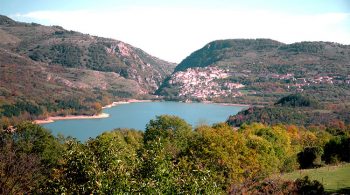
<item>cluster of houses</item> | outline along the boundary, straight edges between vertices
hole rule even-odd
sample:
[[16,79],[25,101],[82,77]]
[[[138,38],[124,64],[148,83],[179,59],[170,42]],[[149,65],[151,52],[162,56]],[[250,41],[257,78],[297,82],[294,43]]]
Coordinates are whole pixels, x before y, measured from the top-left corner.
[[296,78],[295,79],[294,74],[288,73],[289,74],[282,75],[276,74],[272,74],[268,76],[271,78],[273,78],[283,80],[288,80],[292,82],[290,83],[301,84],[305,84],[310,83],[315,84],[319,84],[323,83],[332,84],[334,83],[334,81],[333,77],[327,76],[319,76],[308,78]]
[[296,78],[295,79],[294,74],[293,74],[290,73],[281,75],[277,74],[271,74],[266,77],[276,79],[288,81],[287,84],[288,82],[287,88],[295,87],[300,88],[301,88],[304,86],[308,86],[316,84],[350,84],[350,74],[346,79],[342,78],[329,76],[317,76],[305,78]]
[[181,71],[173,74],[171,80],[170,78],[169,84],[179,87],[179,96],[182,97],[203,99],[204,100],[208,98],[217,97],[225,97],[229,96],[234,97],[242,95],[237,89],[244,87],[244,85],[237,83],[225,82],[221,79],[229,78],[230,74],[228,70],[224,70],[216,67],[207,67],[203,68],[190,68],[185,71]]
[[[236,97],[242,95],[239,91],[239,89],[244,87],[244,85],[237,83],[230,82],[229,77],[233,77],[240,76],[247,77],[251,72],[245,71],[239,72],[232,72],[228,69],[223,69],[216,67],[206,67],[202,68],[190,68],[185,71],[174,73],[168,83],[174,86],[179,90],[179,95],[180,97],[201,99],[206,101],[208,98],[221,97]],[[288,89],[295,89],[299,91],[303,91],[303,87],[306,86],[321,84],[350,84],[350,75],[346,78],[340,78],[333,76],[316,76],[301,78],[295,77],[295,75],[291,73],[285,74],[267,74],[263,75],[264,78],[271,79],[276,79],[282,81]]]

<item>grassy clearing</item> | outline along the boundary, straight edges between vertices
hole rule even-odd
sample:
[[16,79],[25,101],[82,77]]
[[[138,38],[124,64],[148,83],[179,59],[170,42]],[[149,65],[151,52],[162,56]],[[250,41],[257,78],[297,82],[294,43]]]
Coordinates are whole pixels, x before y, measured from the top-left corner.
[[281,175],[281,178],[287,180],[295,180],[295,179],[303,177],[307,175],[313,180],[317,180],[323,184],[325,188],[326,191],[332,192],[341,190],[341,189],[345,190],[345,189],[349,190],[350,188],[350,164],[341,164],[343,165],[333,166],[328,166],[315,169],[298,170],[291,173]]

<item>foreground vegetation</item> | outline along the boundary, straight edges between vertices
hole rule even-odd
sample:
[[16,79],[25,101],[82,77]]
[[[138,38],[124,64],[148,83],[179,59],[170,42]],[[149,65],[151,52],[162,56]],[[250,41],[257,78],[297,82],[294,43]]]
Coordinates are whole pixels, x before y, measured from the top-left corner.
[[284,182],[272,181],[268,179],[272,174],[289,172],[302,167],[312,167],[328,163],[344,161],[349,162],[348,156],[350,149],[349,129],[344,129],[343,135],[333,135],[326,130],[313,131],[289,125],[279,125],[269,126],[257,123],[249,125],[243,125],[237,130],[233,130],[227,123],[221,123],[210,126],[201,126],[194,129],[182,119],[174,116],[163,115],[158,117],[147,124],[145,132],[128,129],[117,129],[113,131],[104,133],[83,143],[71,138],[55,138],[48,131],[37,125],[29,123],[23,123],[14,127],[13,131],[1,131],[0,142],[1,155],[0,160],[0,194],[24,193],[81,194],[95,193],[100,194],[133,193],[166,194],[199,193],[203,194],[248,193],[303,193],[310,190],[316,193],[323,193],[323,187],[319,182],[310,180],[306,178],[291,182]]

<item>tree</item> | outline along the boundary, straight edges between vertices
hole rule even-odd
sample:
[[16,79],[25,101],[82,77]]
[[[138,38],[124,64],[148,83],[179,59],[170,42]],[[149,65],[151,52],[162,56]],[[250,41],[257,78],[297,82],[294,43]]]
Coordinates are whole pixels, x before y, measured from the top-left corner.
[[40,186],[45,184],[49,175],[52,173],[52,169],[56,166],[61,158],[62,148],[58,140],[53,137],[50,132],[38,125],[33,124],[29,122],[25,122],[16,126],[14,132],[2,131],[0,133],[0,175],[1,173],[0,182],[0,194],[36,193],[40,193]]
[[211,172],[216,185],[224,191],[228,191],[230,184],[243,181],[247,177],[251,177],[252,171],[251,166],[255,161],[253,156],[254,154],[247,148],[245,139],[240,133],[233,131],[226,123],[222,123],[211,126],[201,126],[194,130],[197,132],[196,139],[192,142],[188,152],[189,158],[195,159],[198,167],[202,167],[202,170],[207,170]]
[[92,104],[92,108],[96,113],[94,114],[98,114],[102,112],[102,105],[100,103],[96,102]]
[[321,157],[323,153],[323,149],[319,147],[307,147],[302,151],[297,154],[299,164],[301,169],[310,168],[312,168],[316,166],[320,166],[321,161]]
[[317,107],[318,105],[318,104],[315,100],[311,100],[310,98],[302,96],[303,95],[297,94],[292,94],[282,98],[275,103],[275,105],[279,105],[289,107]]
[[179,117],[166,115],[160,115],[162,116],[157,116],[155,120],[151,120],[146,126],[146,130],[143,139],[144,143],[144,147],[140,154],[143,162],[140,172],[141,176],[144,180],[143,191],[147,193],[174,193],[177,191],[181,191],[181,187],[178,182],[184,177],[180,178],[181,173],[183,173],[182,169],[179,169],[180,160],[180,156],[186,151],[189,146],[193,133],[191,126]]
[[188,145],[188,139],[193,132],[191,126],[182,119],[176,116],[164,115],[160,115],[162,116],[157,116],[155,120],[151,120],[146,126],[146,130],[144,136],[144,143],[146,148],[150,142],[159,140],[163,143],[167,142],[174,146],[176,151],[173,152],[177,153],[185,149]]
[[295,152],[291,145],[291,140],[285,127],[281,125],[273,126],[267,126],[258,123],[254,123],[250,125],[243,125],[239,130],[247,139],[248,147],[256,153],[256,157],[255,157],[258,161],[257,172],[260,177],[263,177],[277,171],[288,171],[294,169],[295,165],[294,159]]
[[337,136],[331,139],[324,147],[324,154],[322,157],[323,160],[327,163],[336,163],[340,161],[350,162],[350,137],[344,135],[342,136]]
[[43,182],[44,177],[42,173],[44,167],[41,165],[39,156],[36,154],[27,154],[17,149],[12,140],[8,140],[4,141],[2,139],[0,146],[0,194],[23,194],[30,193],[34,190],[38,189],[40,182]]
[[75,140],[68,140],[65,145],[66,149],[62,161],[55,174],[53,174],[45,191],[55,194],[60,193],[75,194],[108,194],[135,193],[139,191],[139,178],[137,177],[138,169],[140,166],[140,161],[138,157],[137,152],[142,145],[142,133],[134,130],[122,129],[118,129],[110,132],[106,132],[94,139],[90,139],[87,143],[83,144]]

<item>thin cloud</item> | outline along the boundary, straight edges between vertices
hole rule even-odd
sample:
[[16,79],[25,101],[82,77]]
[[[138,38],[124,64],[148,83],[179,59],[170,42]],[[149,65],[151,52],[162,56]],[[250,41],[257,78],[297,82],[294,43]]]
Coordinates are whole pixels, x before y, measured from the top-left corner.
[[121,10],[99,11],[82,10],[72,11],[38,11],[25,14],[16,14],[14,18],[27,21],[32,20],[36,22],[42,22],[47,25],[60,25],[70,30],[74,30],[100,36],[114,38],[126,42],[143,49],[151,54],[169,61],[179,62],[193,51],[200,48],[210,41],[219,39],[244,38],[268,38],[275,39],[282,42],[289,43],[301,41],[329,41],[350,44],[350,29],[348,28],[350,21],[350,14],[346,13],[332,13],[305,15],[307,14],[295,15],[285,13],[269,12],[258,10],[238,11],[234,11],[222,9],[218,10],[187,8],[145,8],[129,8]]

